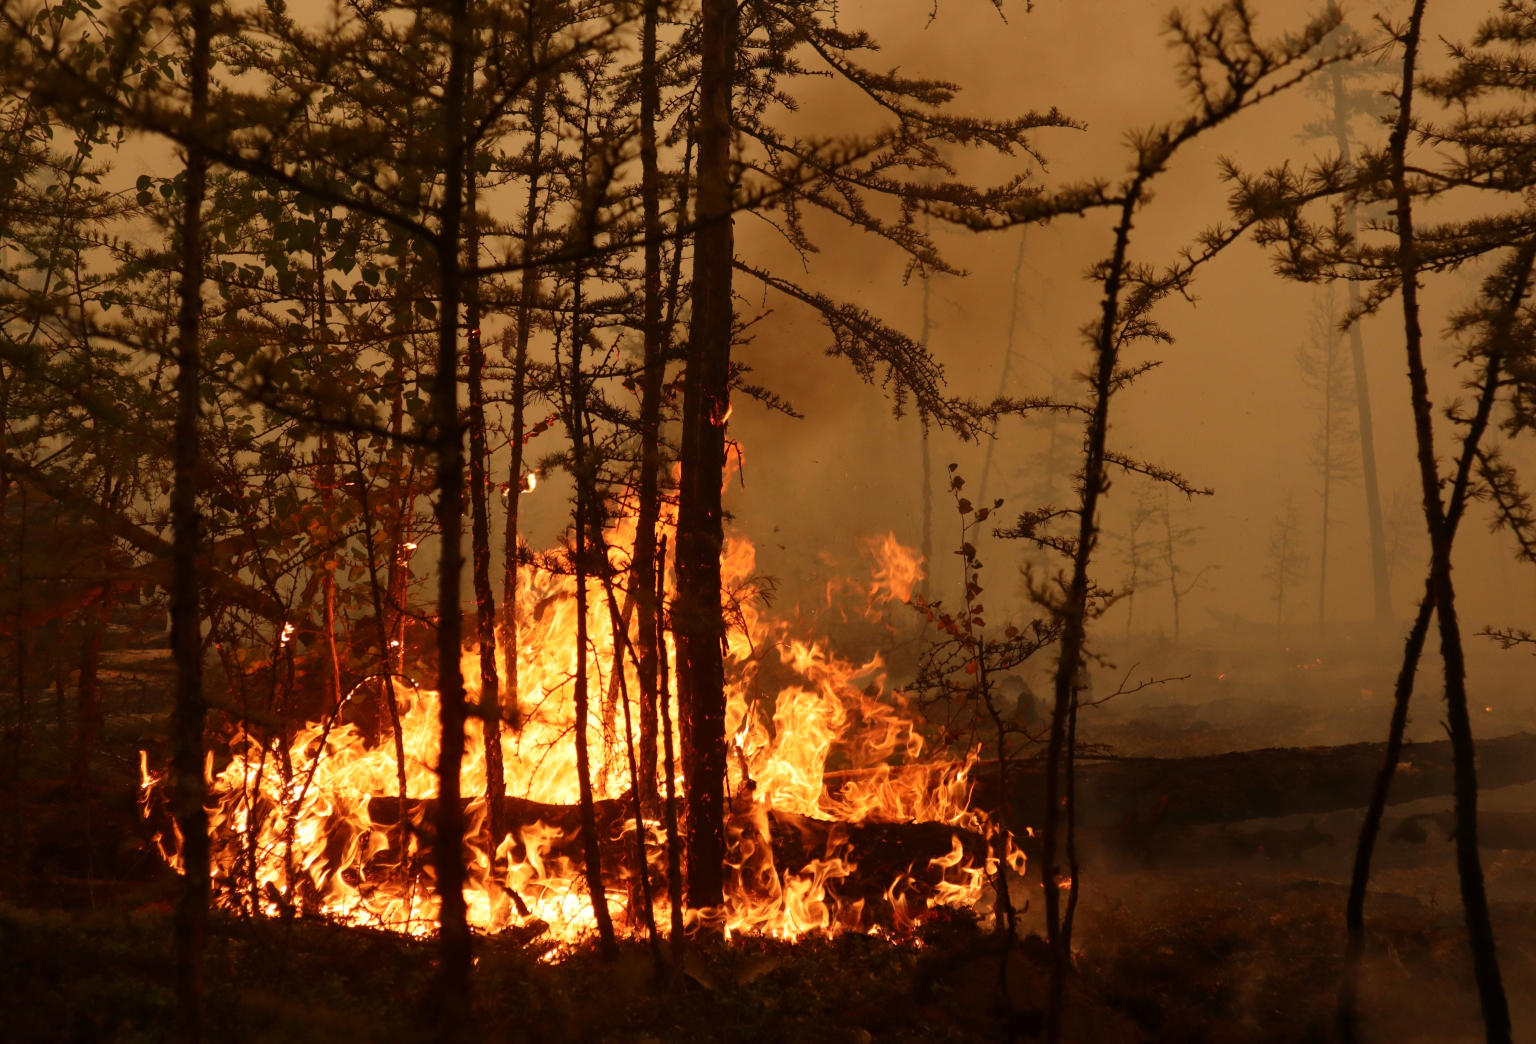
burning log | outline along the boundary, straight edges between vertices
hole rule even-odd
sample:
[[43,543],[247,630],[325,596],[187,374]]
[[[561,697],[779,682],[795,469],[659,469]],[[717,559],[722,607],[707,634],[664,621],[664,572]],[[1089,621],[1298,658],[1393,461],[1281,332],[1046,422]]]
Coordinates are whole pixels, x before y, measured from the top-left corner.
[[799,874],[815,861],[841,860],[848,873],[828,883],[828,892],[845,903],[865,900],[872,904],[897,889],[905,895],[909,911],[945,902],[950,891],[962,883],[957,875],[968,875],[986,864],[987,840],[978,833],[941,823],[850,823],[822,820],[771,809],[768,814],[776,868],[783,874]]
[[[970,884],[970,877],[986,862],[988,842],[978,833],[940,823],[845,823],[772,810],[767,812],[774,868],[781,885],[791,876],[817,877],[828,901],[846,908],[862,902],[871,914],[885,897],[899,895],[909,915],[947,901]],[[505,804],[506,835],[513,840],[507,855],[514,864],[528,860],[528,839],[536,837],[542,863],[567,862],[567,872],[580,875],[585,855],[580,806],[539,803],[509,796]],[[623,887],[636,879],[634,842],[624,836],[633,828],[625,798],[595,801],[606,886]],[[406,814],[416,840],[410,864],[424,868],[432,863],[432,843],[429,834],[437,799],[411,799],[406,802]],[[380,794],[369,800],[369,817],[374,827],[398,837],[399,798]],[[466,858],[472,857],[471,847],[483,841],[485,811],[483,798],[466,798]],[[648,839],[648,870],[658,883],[666,868],[660,837]],[[381,868],[399,864],[398,843],[376,853],[370,862]],[[749,834],[756,832],[745,815],[735,824]]]
[[[585,853],[579,805],[554,805],[508,796],[504,805],[505,836],[513,841],[508,855],[513,863],[527,862],[529,835],[537,833],[541,859],[547,863],[565,860],[578,869],[584,865]],[[613,885],[633,875],[633,853],[621,840],[626,827],[630,822],[623,799],[598,799],[594,804],[606,882]],[[437,798],[407,799],[406,816],[418,843],[411,859],[424,867],[430,865],[432,849],[430,832],[437,805]],[[394,795],[374,795],[368,802],[369,819],[374,826],[399,838],[400,800]],[[462,798],[466,819],[466,859],[472,858],[473,849],[484,842],[487,809],[484,797]],[[375,854],[373,861],[383,866],[399,863],[398,839],[391,847]]]

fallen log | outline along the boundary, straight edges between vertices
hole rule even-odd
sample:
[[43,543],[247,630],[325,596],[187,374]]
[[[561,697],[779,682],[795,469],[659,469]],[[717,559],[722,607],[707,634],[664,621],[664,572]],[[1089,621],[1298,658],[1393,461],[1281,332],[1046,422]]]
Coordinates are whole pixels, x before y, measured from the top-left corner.
[[[987,841],[977,833],[940,823],[843,823],[769,809],[766,816],[774,868],[781,889],[790,875],[816,874],[815,864],[837,864],[822,882],[828,898],[846,907],[863,900],[871,912],[893,888],[904,897],[909,914],[944,900],[945,885],[965,885],[969,879],[967,869],[984,866]],[[545,804],[508,796],[504,809],[507,834],[514,840],[509,852],[514,863],[527,861],[529,843],[538,845],[537,858],[548,868],[564,860],[562,875],[580,875],[585,855],[579,806]],[[595,801],[605,885],[615,888],[631,887],[638,879],[629,802],[621,798]],[[369,858],[370,868],[399,870],[399,798],[379,794],[369,799],[369,819],[374,827],[390,832],[392,845]],[[405,810],[415,841],[410,866],[424,868],[431,864],[431,825],[435,820],[436,799],[408,799]],[[472,847],[485,847],[484,798],[464,798],[466,817],[466,857]],[[648,837],[647,862],[654,889],[665,889],[665,855],[661,837]],[[732,824],[737,837],[756,838],[760,833],[756,817],[749,814],[735,816]]]
[[984,867],[988,844],[980,834],[941,823],[833,822],[770,809],[768,813],[775,865],[780,875],[801,873],[815,860],[841,860],[847,868],[847,874],[828,881],[828,891],[844,902],[881,900],[896,884],[911,908],[921,909],[937,898],[942,902],[942,884],[965,884],[967,868]]
[[[506,830],[513,843],[509,854],[514,864],[528,860],[527,842],[536,837],[542,859],[547,866],[564,859],[579,868],[585,859],[580,806],[547,804],[508,795],[503,806]],[[593,802],[606,881],[612,885],[633,875],[634,848],[622,841],[628,810],[621,799],[604,799]],[[394,795],[375,795],[369,799],[368,813],[374,827],[391,832],[391,847],[375,854],[371,861],[380,865],[396,865],[400,862],[399,839],[400,800]],[[406,815],[416,839],[415,862],[423,866],[430,865],[437,801],[436,797],[406,801]],[[485,848],[486,803],[483,797],[462,798],[466,816],[465,844],[467,853],[473,847]]]

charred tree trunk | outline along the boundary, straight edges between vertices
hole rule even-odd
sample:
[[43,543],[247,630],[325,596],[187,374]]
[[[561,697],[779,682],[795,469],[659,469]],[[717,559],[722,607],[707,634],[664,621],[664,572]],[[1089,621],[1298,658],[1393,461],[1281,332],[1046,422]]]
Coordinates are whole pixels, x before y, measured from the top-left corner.
[[[619,608],[610,571],[604,571],[603,580],[611,627],[614,637],[612,671],[620,690],[624,724],[624,743],[631,788],[630,796],[635,830],[638,886],[631,885],[630,902],[633,907],[638,892],[639,905],[658,976],[664,971],[664,964],[655,918],[648,863],[643,798],[636,755],[634,730],[623,655],[628,652],[638,671],[639,663],[630,644],[627,625]],[[607,561],[607,547],[599,543],[603,559]]]
[[[486,766],[489,829],[493,838],[501,838],[506,787],[501,742],[501,718],[497,656],[497,609],[490,576],[490,546],[486,422],[483,385],[483,374],[486,361],[480,327],[479,279],[472,271],[478,264],[480,246],[476,205],[476,176],[473,151],[466,165],[465,184],[467,205],[466,262],[471,271],[466,278],[465,319],[468,335],[468,358],[469,426],[473,577],[477,611],[476,615],[481,679],[479,713],[482,721]],[[494,863],[494,846],[490,854]]]
[[[398,795],[402,803],[407,800],[408,794],[403,728],[396,699],[386,618],[385,593],[381,588],[374,538],[374,525],[369,484],[363,468],[362,457],[354,437],[353,462],[358,499],[364,527],[364,540],[371,598],[374,610],[376,637],[384,669],[380,676],[380,700],[386,710],[393,732]],[[401,852],[405,851],[405,840],[403,834],[400,840]]]
[[[91,758],[103,720],[99,675],[99,656],[102,637],[113,606],[113,589],[109,586],[102,594],[82,645],[77,687],[77,728],[75,756],[70,775],[71,783],[83,785],[89,782]],[[62,685],[59,693],[62,698]]]
[[[340,715],[342,697],[341,670],[336,638],[336,561],[331,559],[323,563],[323,623],[327,667],[331,688],[330,704],[335,714]],[[329,341],[328,310],[324,275],[325,269],[323,230],[325,224],[317,213],[313,253],[315,289],[314,338],[324,351]],[[334,432],[329,432],[323,437],[319,465],[320,500],[327,527],[335,534],[335,491],[337,483],[337,444]]]
[[[1089,569],[1098,534],[1097,515],[1099,500],[1106,488],[1105,464],[1110,406],[1119,354],[1116,328],[1133,219],[1144,192],[1147,175],[1144,171],[1130,183],[1121,206],[1112,256],[1106,264],[1102,312],[1094,346],[1091,413],[1086,425],[1083,468],[1078,509],[1079,524],[1069,584],[1061,613],[1063,626],[1059,657],[1053,680],[1054,698],[1048,742],[1041,870],[1046,916],[1047,944],[1053,960],[1046,1018],[1046,1040],[1052,1044],[1060,1039],[1062,1005],[1070,954],[1070,937],[1061,918],[1059,887],[1061,869],[1058,863],[1063,795],[1063,768],[1070,770],[1069,729],[1081,681],[1090,584]],[[1073,877],[1072,888],[1075,893],[1081,883]]]
[[617,945],[603,882],[600,840],[597,831],[588,739],[590,695],[588,669],[588,537],[589,515],[593,510],[594,464],[586,434],[585,388],[581,368],[582,321],[581,310],[581,273],[577,271],[574,281],[571,333],[571,364],[567,382],[566,423],[572,448],[575,497],[573,554],[577,607],[574,740],[576,747],[579,794],[585,850],[585,874],[604,958],[611,960],[617,958]]
[[[503,598],[501,626],[502,643],[507,650],[506,713],[510,726],[516,729],[520,720],[519,693],[519,647],[517,606],[520,500],[523,478],[529,340],[538,279],[535,269],[527,268],[522,273],[512,352],[512,420],[503,557]],[[521,248],[524,261],[532,256],[539,214],[540,159],[545,119],[547,80],[541,76],[536,83],[531,105],[530,169],[527,201],[524,209]],[[530,4],[529,48],[535,30],[531,20],[536,7]]]
[[660,539],[657,558],[655,640],[658,656],[659,677],[658,706],[662,734],[668,886],[670,913],[670,941],[675,960],[680,963],[686,941],[683,902],[682,848],[678,817],[678,802],[676,787],[675,757],[667,654],[665,642],[665,615],[664,586],[666,555],[666,538],[664,534]]
[[1395,685],[1394,700],[1384,761],[1376,779],[1358,840],[1346,910],[1347,946],[1337,1019],[1340,1038],[1347,1044],[1353,1044],[1357,1037],[1357,1007],[1359,972],[1364,950],[1364,904],[1375,846],[1389,796],[1392,781],[1400,761],[1413,688],[1434,607],[1433,588],[1429,584],[1406,642],[1402,665]]
[[660,503],[660,416],[668,337],[662,323],[663,294],[661,260],[660,180],[655,122],[659,105],[656,59],[659,0],[646,0],[643,14],[640,99],[640,148],[642,167],[642,199],[645,240],[644,265],[644,368],[639,421],[641,444],[637,527],[631,566],[631,596],[638,607],[640,722],[638,777],[641,798],[647,807],[655,808],[659,799],[657,787],[657,741],[656,548]]
[[[1423,359],[1418,297],[1418,267],[1406,152],[1412,128],[1412,102],[1416,64],[1425,0],[1416,0],[1403,38],[1404,56],[1397,122],[1388,149],[1397,208],[1398,252],[1406,343],[1424,511],[1432,545],[1429,586],[1434,598],[1440,633],[1448,724],[1454,754],[1457,863],[1466,922],[1487,1039],[1492,1044],[1507,1044],[1511,1037],[1510,1016],[1495,947],[1477,844],[1477,783],[1474,748],[1465,693],[1465,666],[1451,574],[1451,554],[1454,526],[1441,499],[1427,375]],[[1496,388],[1497,365],[1490,360],[1490,383]]]
[[703,0],[698,130],[697,223],[692,313],[682,435],[682,465],[677,538],[677,593],[673,607],[673,628],[679,655],[679,683],[684,702],[684,773],[687,779],[687,900],[694,908],[716,908],[723,902],[724,796],[726,769],[725,706],[720,561],[723,538],[721,499],[725,461],[725,425],[729,404],[729,371],[733,313],[732,296],[733,235],[730,154],[736,7],[732,0]]
[[464,813],[460,800],[462,763],[465,745],[466,699],[459,658],[462,644],[462,613],[459,599],[462,568],[463,463],[462,430],[458,408],[458,341],[460,314],[460,266],[465,151],[464,110],[469,43],[468,0],[451,0],[448,75],[444,93],[443,136],[444,190],[436,248],[440,303],[437,364],[432,400],[438,498],[436,512],[440,539],[437,638],[440,742],[439,801],[435,823],[436,881],[440,902],[439,1032],[444,1041],[460,1041],[468,1033],[471,945],[464,894],[465,868],[463,856]]
[[203,271],[202,214],[208,165],[198,138],[205,128],[209,88],[211,9],[206,0],[191,0],[191,52],[189,64],[192,136],[186,152],[185,191],[181,233],[181,273],[175,390],[177,400],[173,440],[174,474],[171,504],[173,547],[171,594],[171,639],[177,675],[172,727],[176,819],[181,835],[184,865],[182,893],[175,916],[176,986],[183,1039],[194,1044],[204,1040],[204,952],[210,890],[208,819],[205,807],[204,746],[205,702],[202,690],[202,646],[198,552],[200,540],[197,493],[200,458],[201,369],[200,342]]

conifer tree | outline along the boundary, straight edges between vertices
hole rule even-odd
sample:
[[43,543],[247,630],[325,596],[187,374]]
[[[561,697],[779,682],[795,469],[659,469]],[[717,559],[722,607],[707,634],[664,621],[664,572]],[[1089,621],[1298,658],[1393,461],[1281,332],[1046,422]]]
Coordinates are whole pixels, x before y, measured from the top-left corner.
[[[1022,513],[1015,526],[997,535],[1028,539],[1065,557],[1070,568],[1050,585],[1035,585],[1032,595],[1061,620],[1062,630],[1053,682],[1053,707],[1047,751],[1040,868],[1052,970],[1045,1030],[1047,1041],[1059,1041],[1066,980],[1071,963],[1071,916],[1082,881],[1073,873],[1065,912],[1061,902],[1062,852],[1071,849],[1074,827],[1070,802],[1063,813],[1063,798],[1072,793],[1070,732],[1085,679],[1088,625],[1113,599],[1113,593],[1095,580],[1092,567],[1100,535],[1101,502],[1109,491],[1109,467],[1149,476],[1186,495],[1206,493],[1172,470],[1116,452],[1108,443],[1112,398],[1156,363],[1127,361],[1126,349],[1139,343],[1166,343],[1172,337],[1153,319],[1153,309],[1171,295],[1185,292],[1199,269],[1260,219],[1250,214],[1233,226],[1219,226],[1200,235],[1197,245],[1163,271],[1131,258],[1130,249],[1135,218],[1148,201],[1151,186],[1182,147],[1278,92],[1299,84],[1340,56],[1318,55],[1319,44],[1338,24],[1337,13],[1323,15],[1275,43],[1262,43],[1255,34],[1252,14],[1241,0],[1233,0],[1196,20],[1174,12],[1167,29],[1180,55],[1179,76],[1194,103],[1190,115],[1133,136],[1130,173],[1118,183],[1092,181],[1055,190],[1009,206],[1009,222],[1049,220],[1104,208],[1116,215],[1111,252],[1089,271],[1102,293],[1099,314],[1085,329],[1090,359],[1085,375],[1086,401],[1022,403],[1032,409],[1066,410],[1083,418],[1084,440],[1075,507],[1047,506]],[[996,227],[984,217],[956,209],[949,216],[978,228]],[[1065,520],[1068,532],[1054,532],[1051,526]]]
[[[1457,868],[1487,1040],[1509,1041],[1510,1023],[1477,845],[1477,775],[1468,704],[1466,665],[1450,561],[1455,537],[1470,500],[1491,496],[1503,524],[1520,526],[1518,484],[1484,441],[1501,421],[1512,434],[1523,431],[1521,378],[1529,358],[1528,304],[1536,244],[1525,194],[1536,181],[1521,131],[1531,99],[1523,70],[1534,21],[1528,5],[1512,1],[1480,26],[1471,45],[1453,45],[1451,71],[1427,77],[1419,71],[1426,2],[1417,0],[1404,23],[1390,25],[1392,45],[1402,55],[1392,133],[1384,149],[1363,151],[1352,163],[1336,157],[1299,173],[1283,170],[1243,182],[1236,201],[1240,212],[1262,218],[1259,241],[1276,245],[1279,272],[1303,280],[1354,278],[1366,286],[1360,310],[1373,313],[1399,297],[1408,365],[1423,516],[1431,547],[1431,564],[1418,614],[1408,634],[1394,695],[1386,753],[1360,835],[1346,916],[1349,939],[1338,1013],[1340,1035],[1356,1039],[1358,975],[1364,944],[1364,904],[1375,842],[1402,745],[1418,662],[1432,621],[1437,624],[1454,765]],[[1450,334],[1459,340],[1458,363],[1471,369],[1471,406],[1452,405],[1445,413],[1456,435],[1450,471],[1441,472],[1421,310],[1421,282],[1486,257],[1492,264],[1475,303],[1452,316]],[[1417,222],[1417,203],[1454,194],[1478,216],[1426,225]],[[1390,206],[1385,216],[1353,235],[1344,212],[1349,207]],[[1423,95],[1446,107],[1441,121],[1419,114]],[[1311,204],[1336,200],[1330,221],[1309,217]],[[1420,147],[1437,150],[1437,165],[1424,167],[1415,154]]]

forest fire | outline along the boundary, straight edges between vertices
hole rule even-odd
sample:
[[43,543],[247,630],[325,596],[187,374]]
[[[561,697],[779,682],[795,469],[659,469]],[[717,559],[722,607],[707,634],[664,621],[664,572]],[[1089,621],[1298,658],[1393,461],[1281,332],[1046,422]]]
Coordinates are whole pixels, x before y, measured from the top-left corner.
[[[987,814],[970,808],[969,761],[916,768],[925,744],[917,714],[884,690],[883,662],[847,663],[823,639],[801,636],[750,599],[741,599],[728,650],[732,866],[724,911],[703,911],[730,932],[791,939],[810,933],[908,926],[927,904],[975,905],[986,882]],[[427,863],[426,809],[437,799],[438,694],[397,679],[394,684],[406,754],[404,832],[393,737],[367,737],[355,724],[332,717],[301,728],[283,750],[246,732],[234,738],[229,761],[209,778],[216,893],[223,906],[274,916],[295,908],[336,922],[424,935],[435,931],[437,902]],[[548,937],[562,948],[581,943],[596,928],[580,856],[577,765],[573,739],[577,604],[574,578],[529,566],[522,571],[519,726],[501,734],[510,818],[503,838],[489,836],[484,730],[471,718],[462,781],[467,801],[466,892],[470,924],[484,933],[548,924]],[[606,866],[607,898],[621,932],[642,933],[631,789],[622,730],[641,716],[632,662],[622,684],[612,674],[616,653],[611,614],[591,581],[588,658],[595,705],[587,733]],[[882,865],[878,882],[839,889],[859,868],[849,828],[906,822],[954,828],[923,836],[913,866]],[[889,536],[866,543],[874,564],[870,581],[839,581],[864,593],[871,620],[909,599],[922,573],[919,557]],[[660,921],[667,906],[665,826],[655,808],[642,822]],[[753,544],[732,538],[723,559],[726,589],[738,589],[755,574]],[[773,655],[804,682],[766,693],[758,683],[758,663]],[[634,524],[626,520],[609,547],[612,566],[624,568]],[[145,811],[160,808],[162,778],[144,766]],[[479,692],[479,651],[466,650],[462,662],[471,699]],[[170,832],[160,840],[164,857],[178,866],[179,848]],[[834,747],[849,768],[824,778]]]
[[[1536,76],[1536,2],[1315,4],[1219,0],[1195,13],[1142,4],[842,4],[828,0],[472,0],[335,4],[0,0],[0,999],[5,1040],[548,1042],[1148,1043],[1520,1039],[1536,1005],[1536,700],[1531,699],[1532,601],[1508,561],[1536,562]],[[870,532],[855,568],[825,550]]]

